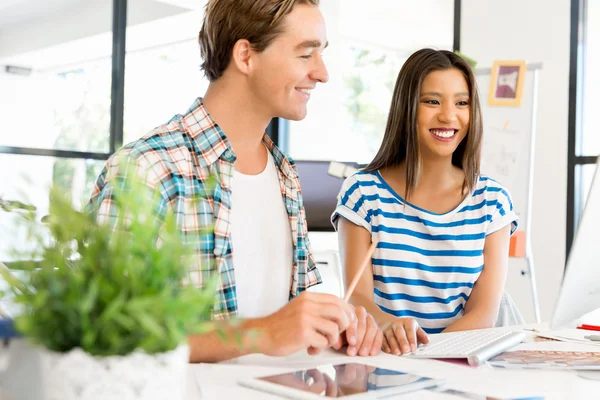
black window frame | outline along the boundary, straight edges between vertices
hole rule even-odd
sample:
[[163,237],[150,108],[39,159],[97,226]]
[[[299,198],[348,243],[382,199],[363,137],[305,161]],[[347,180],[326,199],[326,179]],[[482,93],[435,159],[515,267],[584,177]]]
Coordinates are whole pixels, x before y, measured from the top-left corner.
[[113,0],[112,47],[111,100],[109,142],[109,152],[92,152],[43,148],[36,148],[0,145],[0,154],[7,154],[51,157],[67,159],[80,159],[107,160],[123,143],[124,88],[125,66],[125,54],[127,11],[127,0]]
[[587,20],[587,8],[588,0],[571,0],[570,9],[570,50],[569,83],[568,145],[567,200],[566,233],[566,259],[569,256],[578,222],[582,212],[585,199],[582,198],[583,184],[582,175],[578,170],[584,165],[596,164],[598,156],[582,156],[583,118],[583,103],[585,68]]

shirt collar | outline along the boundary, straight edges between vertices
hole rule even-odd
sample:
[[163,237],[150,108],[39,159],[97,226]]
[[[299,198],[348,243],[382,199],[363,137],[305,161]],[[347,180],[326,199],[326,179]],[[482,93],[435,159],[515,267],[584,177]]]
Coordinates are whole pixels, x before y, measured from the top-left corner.
[[[236,157],[230,142],[225,134],[217,123],[213,119],[204,106],[202,98],[198,97],[194,102],[182,118],[184,131],[197,143],[201,153],[200,162],[203,168],[213,164],[220,158],[231,163],[235,163]],[[268,135],[264,134],[262,141],[263,143],[271,153],[278,169],[286,176],[291,179],[297,178],[294,160],[283,153],[273,142]]]
[[206,109],[200,96],[194,102],[182,118],[184,131],[196,142],[201,153],[199,159],[202,167],[207,167],[213,164],[220,158],[232,163],[235,162],[236,157],[232,147],[228,139],[222,130],[210,115]]
[[271,153],[274,159],[274,161],[278,169],[284,173],[288,178],[293,179],[298,177],[293,159],[282,152],[273,142],[269,136],[265,134],[262,140],[263,143]]

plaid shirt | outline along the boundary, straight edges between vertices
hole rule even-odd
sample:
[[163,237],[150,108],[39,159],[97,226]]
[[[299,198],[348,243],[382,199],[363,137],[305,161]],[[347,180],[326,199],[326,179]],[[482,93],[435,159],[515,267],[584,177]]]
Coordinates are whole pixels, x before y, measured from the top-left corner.
[[[161,194],[161,203],[155,216],[160,221],[167,207],[174,212],[185,243],[194,249],[193,261],[188,269],[187,283],[200,288],[213,271],[218,271],[220,277],[213,314],[214,319],[225,319],[236,315],[238,310],[232,253],[230,217],[231,209],[231,183],[236,157],[228,139],[206,110],[199,97],[184,115],[177,115],[166,124],[158,127],[140,139],[125,146],[108,160],[97,181],[87,208],[96,214],[97,221],[114,223],[117,214],[115,205],[112,199],[113,185],[123,177],[123,168],[119,168],[119,160],[125,157],[136,164],[139,176],[144,176],[147,185]],[[321,282],[310,248],[304,207],[297,172],[293,161],[281,152],[265,134],[263,142],[271,153],[277,166],[282,197],[288,214],[294,248],[290,300],[309,287]],[[218,185],[213,181],[211,189],[210,176],[218,177]]]

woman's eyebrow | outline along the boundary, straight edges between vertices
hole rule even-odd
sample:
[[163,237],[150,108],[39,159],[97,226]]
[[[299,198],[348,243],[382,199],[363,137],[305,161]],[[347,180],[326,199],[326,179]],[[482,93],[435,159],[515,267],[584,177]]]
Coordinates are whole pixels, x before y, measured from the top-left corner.
[[[424,96],[426,95],[438,97],[443,97],[441,93],[437,92],[425,92],[420,94],[422,95],[420,96]],[[466,92],[455,93],[454,97],[464,97],[464,96],[468,97],[470,93]]]

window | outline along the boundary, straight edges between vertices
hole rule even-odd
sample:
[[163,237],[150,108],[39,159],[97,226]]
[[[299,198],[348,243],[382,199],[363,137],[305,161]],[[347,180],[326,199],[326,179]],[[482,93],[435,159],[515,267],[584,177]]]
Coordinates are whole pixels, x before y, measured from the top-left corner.
[[140,13],[149,14],[152,9],[157,8],[152,14],[160,17],[138,25],[130,25],[127,30],[127,49],[125,75],[124,143],[135,140],[144,135],[157,126],[166,123],[176,114],[184,114],[196,98],[202,96],[208,87],[208,81],[200,70],[201,61],[197,38],[204,12],[199,5],[197,11],[178,7],[146,4],[143,10],[131,10],[130,17]]
[[583,165],[578,165],[578,173],[580,176],[581,200],[580,198],[581,204],[580,210],[583,210],[586,204],[591,185],[596,169],[596,164],[587,164]]
[[[203,94],[209,84],[199,70],[200,56],[196,40],[206,1],[189,2],[195,8],[183,7],[179,1],[129,0],[57,0],[39,5],[33,10],[29,1],[22,0],[1,6],[0,27],[0,117],[3,122],[0,132],[0,169],[11,173],[0,182],[0,196],[6,200],[18,200],[35,206],[42,216],[49,210],[49,189],[53,184],[70,195],[74,204],[79,206],[86,202],[104,163],[120,144],[137,139],[156,126],[166,122],[175,114],[185,112],[195,99]],[[0,260],[11,260],[7,249],[26,242],[25,234],[16,228],[14,216],[0,213]],[[122,57],[119,47],[126,39],[125,68],[113,58],[113,52]],[[117,90],[112,90],[113,80],[117,81]]]
[[600,103],[593,88],[600,87],[600,78],[596,72],[600,66],[600,2],[585,0],[571,0],[571,62],[569,112],[568,196],[567,209],[567,255],[570,249],[585,203],[596,168],[597,158],[600,154],[600,137],[595,119],[596,110],[600,107]]
[[[81,205],[87,198],[104,162],[110,156],[110,123],[112,60],[112,0],[57,0],[38,4],[34,8],[29,1],[14,1],[1,7],[0,28],[0,118],[3,122],[0,128],[0,169],[4,173],[0,185],[0,196],[6,200],[21,201],[35,206],[41,215],[46,215],[49,208],[49,188],[54,184],[70,195],[75,205]],[[0,212],[0,261],[10,260],[13,256],[8,253],[8,248],[27,243],[24,233],[16,228],[15,216]]]
[[[69,195],[75,206],[82,206],[88,199],[97,178],[104,164],[104,160],[95,160],[80,158],[60,158],[40,156],[9,154],[0,154],[0,171],[10,171],[10,174],[4,174],[0,184],[0,193],[8,200],[17,200],[35,206],[39,216],[47,215],[50,206],[49,189],[52,185],[60,189],[62,193]],[[3,229],[0,233],[0,260],[9,261],[15,257],[8,250],[17,248],[24,249],[27,242],[25,231],[16,227],[19,217],[0,212],[0,225]]]
[[302,121],[290,121],[286,149],[295,159],[352,161],[366,164],[373,158],[381,143],[397,75],[402,65],[410,54],[422,47],[429,47],[452,50],[454,29],[454,0],[429,0],[416,2],[383,0],[374,0],[368,4],[359,0],[332,0],[321,4],[321,9],[327,23],[329,46],[323,53],[331,81],[325,84],[318,84],[309,101],[307,117]]
[[586,0],[583,9],[585,21],[584,23],[585,31],[583,39],[583,65],[581,71],[583,75],[582,101],[581,105],[582,111],[582,131],[578,141],[578,155],[585,156],[596,156],[600,154],[600,133],[594,113],[600,109],[600,101],[594,88],[600,88],[600,76],[597,71],[600,71],[600,2]]

